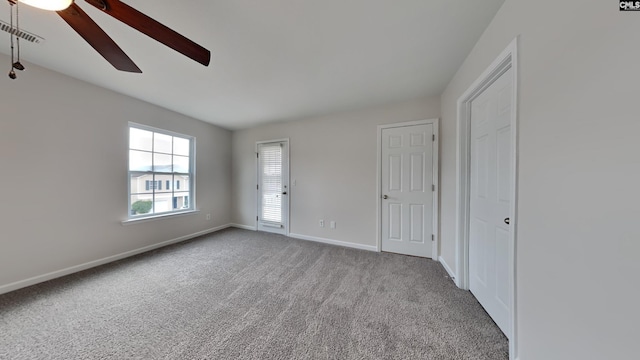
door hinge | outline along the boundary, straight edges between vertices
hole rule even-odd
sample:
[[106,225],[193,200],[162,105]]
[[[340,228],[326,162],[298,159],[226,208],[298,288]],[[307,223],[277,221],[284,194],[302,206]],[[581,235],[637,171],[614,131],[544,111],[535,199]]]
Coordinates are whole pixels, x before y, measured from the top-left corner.
[[259,190],[259,186],[257,183],[256,188],[258,190]]
[[260,220],[259,219],[258,215],[257,217],[256,215],[256,221]]
[[256,153],[256,157],[259,158],[259,153]]
[[432,184],[432,191],[435,191],[435,186],[436,185]]
[[432,134],[432,141],[435,141],[435,134]]
[[435,236],[433,233],[431,236],[432,241],[435,241]]

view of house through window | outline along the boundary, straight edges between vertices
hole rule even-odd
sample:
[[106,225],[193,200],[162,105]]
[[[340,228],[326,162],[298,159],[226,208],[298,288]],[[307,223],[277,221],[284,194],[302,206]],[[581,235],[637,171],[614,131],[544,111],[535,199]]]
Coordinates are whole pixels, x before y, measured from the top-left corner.
[[131,218],[189,210],[193,209],[192,203],[193,173],[193,158],[194,138],[165,131],[135,124],[130,124],[129,131],[130,136],[129,143],[129,214]]

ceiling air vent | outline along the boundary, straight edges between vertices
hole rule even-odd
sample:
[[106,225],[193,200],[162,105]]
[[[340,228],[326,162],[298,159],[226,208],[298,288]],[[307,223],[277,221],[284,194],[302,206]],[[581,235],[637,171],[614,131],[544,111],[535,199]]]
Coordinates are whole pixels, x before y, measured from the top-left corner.
[[18,31],[14,26],[13,30],[9,24],[0,20],[0,30],[9,33],[13,34],[24,40],[34,43],[40,43],[44,42],[44,38],[41,37],[23,30]]

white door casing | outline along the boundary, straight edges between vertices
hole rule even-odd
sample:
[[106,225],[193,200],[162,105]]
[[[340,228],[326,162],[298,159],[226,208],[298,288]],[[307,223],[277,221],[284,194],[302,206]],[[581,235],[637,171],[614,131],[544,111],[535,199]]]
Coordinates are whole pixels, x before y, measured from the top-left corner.
[[437,120],[388,125],[379,127],[380,138],[379,149],[379,182],[380,248],[383,251],[437,259],[436,230],[435,220],[437,211],[435,189],[437,174],[437,156],[436,145]]
[[[502,151],[502,157],[499,161],[495,155],[496,168],[495,179],[503,183],[495,186],[495,196],[500,196],[502,201],[508,199],[510,203],[508,213],[509,223],[508,228],[498,224],[494,218],[500,212],[505,210],[498,207],[492,218],[495,226],[507,231],[507,247],[501,246],[500,251],[506,251],[506,263],[504,262],[505,254],[500,254],[502,261],[499,268],[493,267],[501,272],[501,281],[507,280],[507,302],[502,288],[501,301],[509,304],[507,324],[501,327],[509,340],[509,358],[513,360],[518,358],[517,306],[518,308],[516,273],[517,268],[516,253],[517,248],[518,170],[518,123],[517,119],[518,107],[518,41],[517,37],[505,49],[462,95],[457,102],[457,169],[456,192],[456,232],[455,236],[456,250],[456,271],[454,279],[457,286],[463,289],[470,289],[471,266],[482,269],[482,264],[477,264],[471,257],[470,251],[472,235],[472,230],[476,232],[476,224],[472,228],[471,209],[473,184],[471,159],[475,147],[472,143],[472,107],[475,100],[488,88],[506,73],[511,87],[509,94],[503,93],[503,98],[508,96],[510,100],[502,99],[503,103],[509,103],[508,119],[509,139],[507,144],[505,133],[501,135],[501,147],[509,146],[509,160],[504,159],[506,151]],[[503,163],[508,162],[509,166],[501,166],[502,172],[498,174],[498,161]],[[503,237],[499,240],[504,246],[504,231],[497,234]],[[474,203],[474,218],[479,209]],[[476,237],[473,241],[486,240]],[[483,172],[473,176],[484,176]],[[473,137],[478,138],[474,131]]]
[[512,71],[509,69],[497,79],[471,102],[471,137],[469,241],[469,284],[470,290],[505,334],[509,334],[510,293],[508,264],[509,260],[509,227],[511,208],[511,193],[509,177],[511,170],[511,125],[510,120],[512,96]]
[[257,166],[257,205],[256,226],[257,230],[288,235],[289,213],[289,199],[290,195],[289,184],[289,152],[288,139],[259,142],[256,144]]

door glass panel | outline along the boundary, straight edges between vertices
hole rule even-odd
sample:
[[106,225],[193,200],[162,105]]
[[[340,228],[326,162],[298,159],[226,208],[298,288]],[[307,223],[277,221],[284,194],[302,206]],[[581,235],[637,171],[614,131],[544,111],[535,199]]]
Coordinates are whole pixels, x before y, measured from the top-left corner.
[[261,219],[268,222],[281,223],[282,219],[282,151],[281,145],[279,144],[269,144],[261,145],[259,154],[260,162],[261,193],[262,199]]

